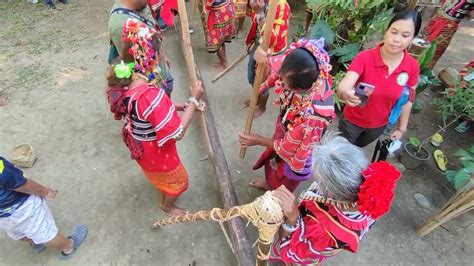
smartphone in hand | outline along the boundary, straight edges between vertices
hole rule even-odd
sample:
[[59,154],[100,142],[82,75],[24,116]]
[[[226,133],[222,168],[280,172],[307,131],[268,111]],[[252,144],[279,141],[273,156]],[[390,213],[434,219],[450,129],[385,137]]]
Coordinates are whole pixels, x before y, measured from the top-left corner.
[[360,107],[364,107],[366,104],[368,100],[368,99],[373,92],[375,88],[376,87],[372,85],[367,83],[361,82],[356,86],[355,91],[355,95],[358,96],[361,102],[359,105]]

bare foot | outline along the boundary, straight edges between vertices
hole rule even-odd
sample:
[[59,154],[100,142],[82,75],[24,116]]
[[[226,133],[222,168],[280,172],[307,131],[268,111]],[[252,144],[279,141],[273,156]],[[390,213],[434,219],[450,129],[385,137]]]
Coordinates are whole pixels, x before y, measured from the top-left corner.
[[216,71],[221,72],[227,68],[228,67],[224,64],[221,64],[220,62],[213,65],[213,67],[214,67]]
[[173,206],[161,206],[161,210],[163,214],[170,216],[179,216],[187,214],[188,212],[185,210],[184,209]]
[[246,100],[243,104],[243,107],[246,108],[250,106],[250,99]]
[[257,118],[261,116],[266,110],[266,108],[257,107],[255,110],[254,114],[254,118]]
[[271,189],[264,178],[258,177],[257,178],[253,178],[249,184],[249,185],[254,187],[257,188],[265,190],[269,190]]

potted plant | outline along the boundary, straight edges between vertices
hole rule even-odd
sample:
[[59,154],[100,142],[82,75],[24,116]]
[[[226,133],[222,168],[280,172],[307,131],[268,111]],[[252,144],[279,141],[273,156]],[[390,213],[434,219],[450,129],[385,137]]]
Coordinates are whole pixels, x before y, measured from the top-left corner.
[[414,170],[419,167],[422,163],[430,158],[430,154],[427,149],[422,146],[425,142],[421,142],[417,137],[410,137],[408,142],[404,145],[404,151],[400,157],[400,161],[407,169]]
[[[429,153],[423,146],[428,142],[433,135],[444,131],[461,117],[468,119],[474,119],[474,80],[467,82],[458,82],[454,89],[447,88],[443,94],[445,96],[434,100],[438,108],[438,112],[442,117],[444,125],[438,130],[422,141],[415,137],[411,137],[408,142],[404,145],[404,152],[400,159],[401,163],[408,169],[414,170],[422,164],[422,162],[429,159]],[[448,118],[453,118],[447,124],[446,122]]]
[[455,170],[447,170],[445,175],[450,183],[458,190],[459,190],[466,181],[471,178],[474,178],[474,145],[468,150],[460,149],[455,152],[454,155],[460,157],[459,159],[462,165],[461,169]]

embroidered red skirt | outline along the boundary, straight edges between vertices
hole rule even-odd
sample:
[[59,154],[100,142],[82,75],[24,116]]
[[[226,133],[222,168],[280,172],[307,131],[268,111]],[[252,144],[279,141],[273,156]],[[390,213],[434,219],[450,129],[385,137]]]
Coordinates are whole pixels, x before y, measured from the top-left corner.
[[167,141],[163,146],[159,147],[156,142],[142,142],[144,150],[144,155],[141,160],[137,161],[147,178],[154,187],[163,193],[175,197],[186,191],[189,185],[188,180],[189,179],[188,174],[181,162],[176,147],[176,143],[173,139],[172,141]]
[[144,174],[152,185],[158,190],[163,193],[172,197],[176,197],[186,191],[189,185],[189,179],[188,174],[184,166],[180,163],[176,168],[170,171],[166,172],[151,172],[143,170]]
[[222,46],[226,42],[230,42],[235,37],[234,14],[234,5],[230,1],[225,5],[209,11],[207,24],[208,30],[208,35],[206,39],[206,46],[209,53],[214,53],[218,51]]

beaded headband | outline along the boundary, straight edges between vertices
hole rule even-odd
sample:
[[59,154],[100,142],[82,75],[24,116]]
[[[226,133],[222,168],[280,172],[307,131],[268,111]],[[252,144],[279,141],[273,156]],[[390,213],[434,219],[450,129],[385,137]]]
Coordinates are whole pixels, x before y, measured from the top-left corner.
[[286,55],[299,48],[303,48],[310,52],[315,58],[318,65],[320,71],[319,78],[325,80],[329,79],[330,74],[328,73],[331,71],[332,67],[330,63],[330,58],[324,47],[325,41],[323,37],[317,40],[307,40],[303,38],[296,42],[292,43],[286,52]]

